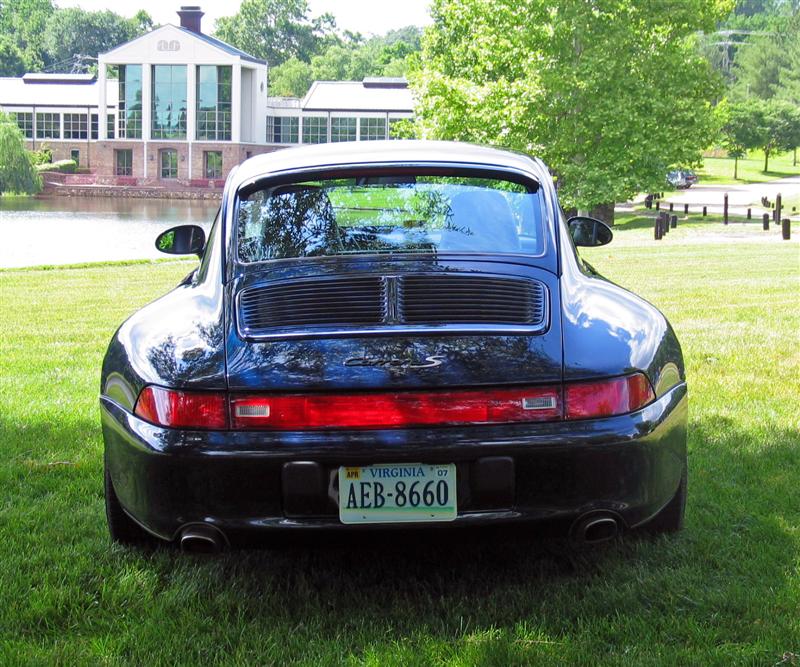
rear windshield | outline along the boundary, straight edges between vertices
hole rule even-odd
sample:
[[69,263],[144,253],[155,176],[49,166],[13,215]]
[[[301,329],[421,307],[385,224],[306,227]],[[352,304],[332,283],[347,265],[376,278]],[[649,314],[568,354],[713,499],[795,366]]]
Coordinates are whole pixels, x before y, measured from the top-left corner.
[[237,228],[238,257],[241,262],[250,263],[278,259],[358,254],[499,253],[541,255],[543,251],[542,194],[535,184],[525,185],[505,179],[467,176],[413,175],[404,174],[311,180],[256,189],[239,200]]

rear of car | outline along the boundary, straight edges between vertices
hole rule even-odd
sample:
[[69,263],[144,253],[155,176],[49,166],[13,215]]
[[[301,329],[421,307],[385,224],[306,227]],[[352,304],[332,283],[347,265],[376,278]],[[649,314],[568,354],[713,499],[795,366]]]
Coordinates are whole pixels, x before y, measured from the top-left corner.
[[[209,348],[206,365],[195,353],[196,373],[187,372],[174,334],[171,347],[154,344],[153,360],[162,355],[159,377],[146,377],[129,358],[131,407],[103,399],[107,459],[114,497],[137,526],[163,539],[201,539],[213,546],[271,530],[345,530],[521,522],[561,524],[580,539],[605,538],[650,519],[675,496],[685,450],[685,402],[674,384],[659,396],[645,365],[575,373],[564,348],[576,329],[565,317],[564,263],[567,246],[554,195],[542,164],[519,158],[493,165],[482,160],[375,159],[330,165],[321,160],[305,166],[233,177],[226,192],[227,202],[206,247],[204,282],[185,285],[182,300],[210,312],[191,349]],[[129,341],[150,322],[146,313],[121,333]],[[224,359],[224,382],[218,376],[218,359]]]

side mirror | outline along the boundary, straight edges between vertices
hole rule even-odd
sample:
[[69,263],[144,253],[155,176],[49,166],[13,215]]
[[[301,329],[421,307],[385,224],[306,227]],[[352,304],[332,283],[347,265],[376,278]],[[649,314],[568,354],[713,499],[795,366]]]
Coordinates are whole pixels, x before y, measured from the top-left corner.
[[569,219],[567,224],[572,238],[576,246],[592,247],[606,245],[613,239],[613,233],[609,226],[599,220],[584,216],[577,216]]
[[201,256],[204,248],[206,239],[204,230],[200,227],[196,225],[181,225],[167,230],[159,234],[155,242],[155,247],[160,251],[168,254],[181,255],[189,255],[194,254]]

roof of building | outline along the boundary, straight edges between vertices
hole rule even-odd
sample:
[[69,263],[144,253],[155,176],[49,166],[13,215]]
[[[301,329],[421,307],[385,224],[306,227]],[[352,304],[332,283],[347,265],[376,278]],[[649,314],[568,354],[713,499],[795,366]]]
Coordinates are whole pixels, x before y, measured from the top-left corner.
[[387,111],[412,112],[414,107],[412,95],[404,79],[389,79],[369,78],[362,81],[315,81],[301,103],[301,108],[306,111]]
[[245,161],[236,172],[234,177],[237,187],[281,172],[310,169],[365,164],[406,164],[443,163],[512,169],[534,175],[540,181],[548,175],[542,163],[522,153],[473,144],[456,142],[408,140],[386,140],[353,142],[300,146],[256,156]]
[[230,55],[237,56],[243,60],[259,64],[267,65],[266,61],[255,57],[223,41],[204,33],[198,33],[181,26],[172,26],[189,35],[197,38],[213,46],[222,50]]
[[[0,77],[0,106],[7,107],[19,106],[64,107],[98,107],[100,96],[97,81],[65,78],[73,75],[62,75],[52,80],[38,79],[33,84],[27,74],[23,77]],[[109,108],[114,108],[118,95],[117,89],[118,81],[110,78],[107,82],[107,98]]]
[[86,73],[78,73],[74,74],[68,73],[52,73],[37,72],[33,73],[26,73],[21,77],[25,83],[35,84],[44,83],[59,83],[82,84],[90,84],[97,80],[95,75]]

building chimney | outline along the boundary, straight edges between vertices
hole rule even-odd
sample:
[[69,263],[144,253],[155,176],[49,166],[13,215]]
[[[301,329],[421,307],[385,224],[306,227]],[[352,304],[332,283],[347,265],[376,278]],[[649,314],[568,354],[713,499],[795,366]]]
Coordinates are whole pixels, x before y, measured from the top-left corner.
[[181,6],[180,10],[177,12],[180,18],[180,26],[198,34],[202,34],[201,29],[201,21],[204,13],[199,6]]

